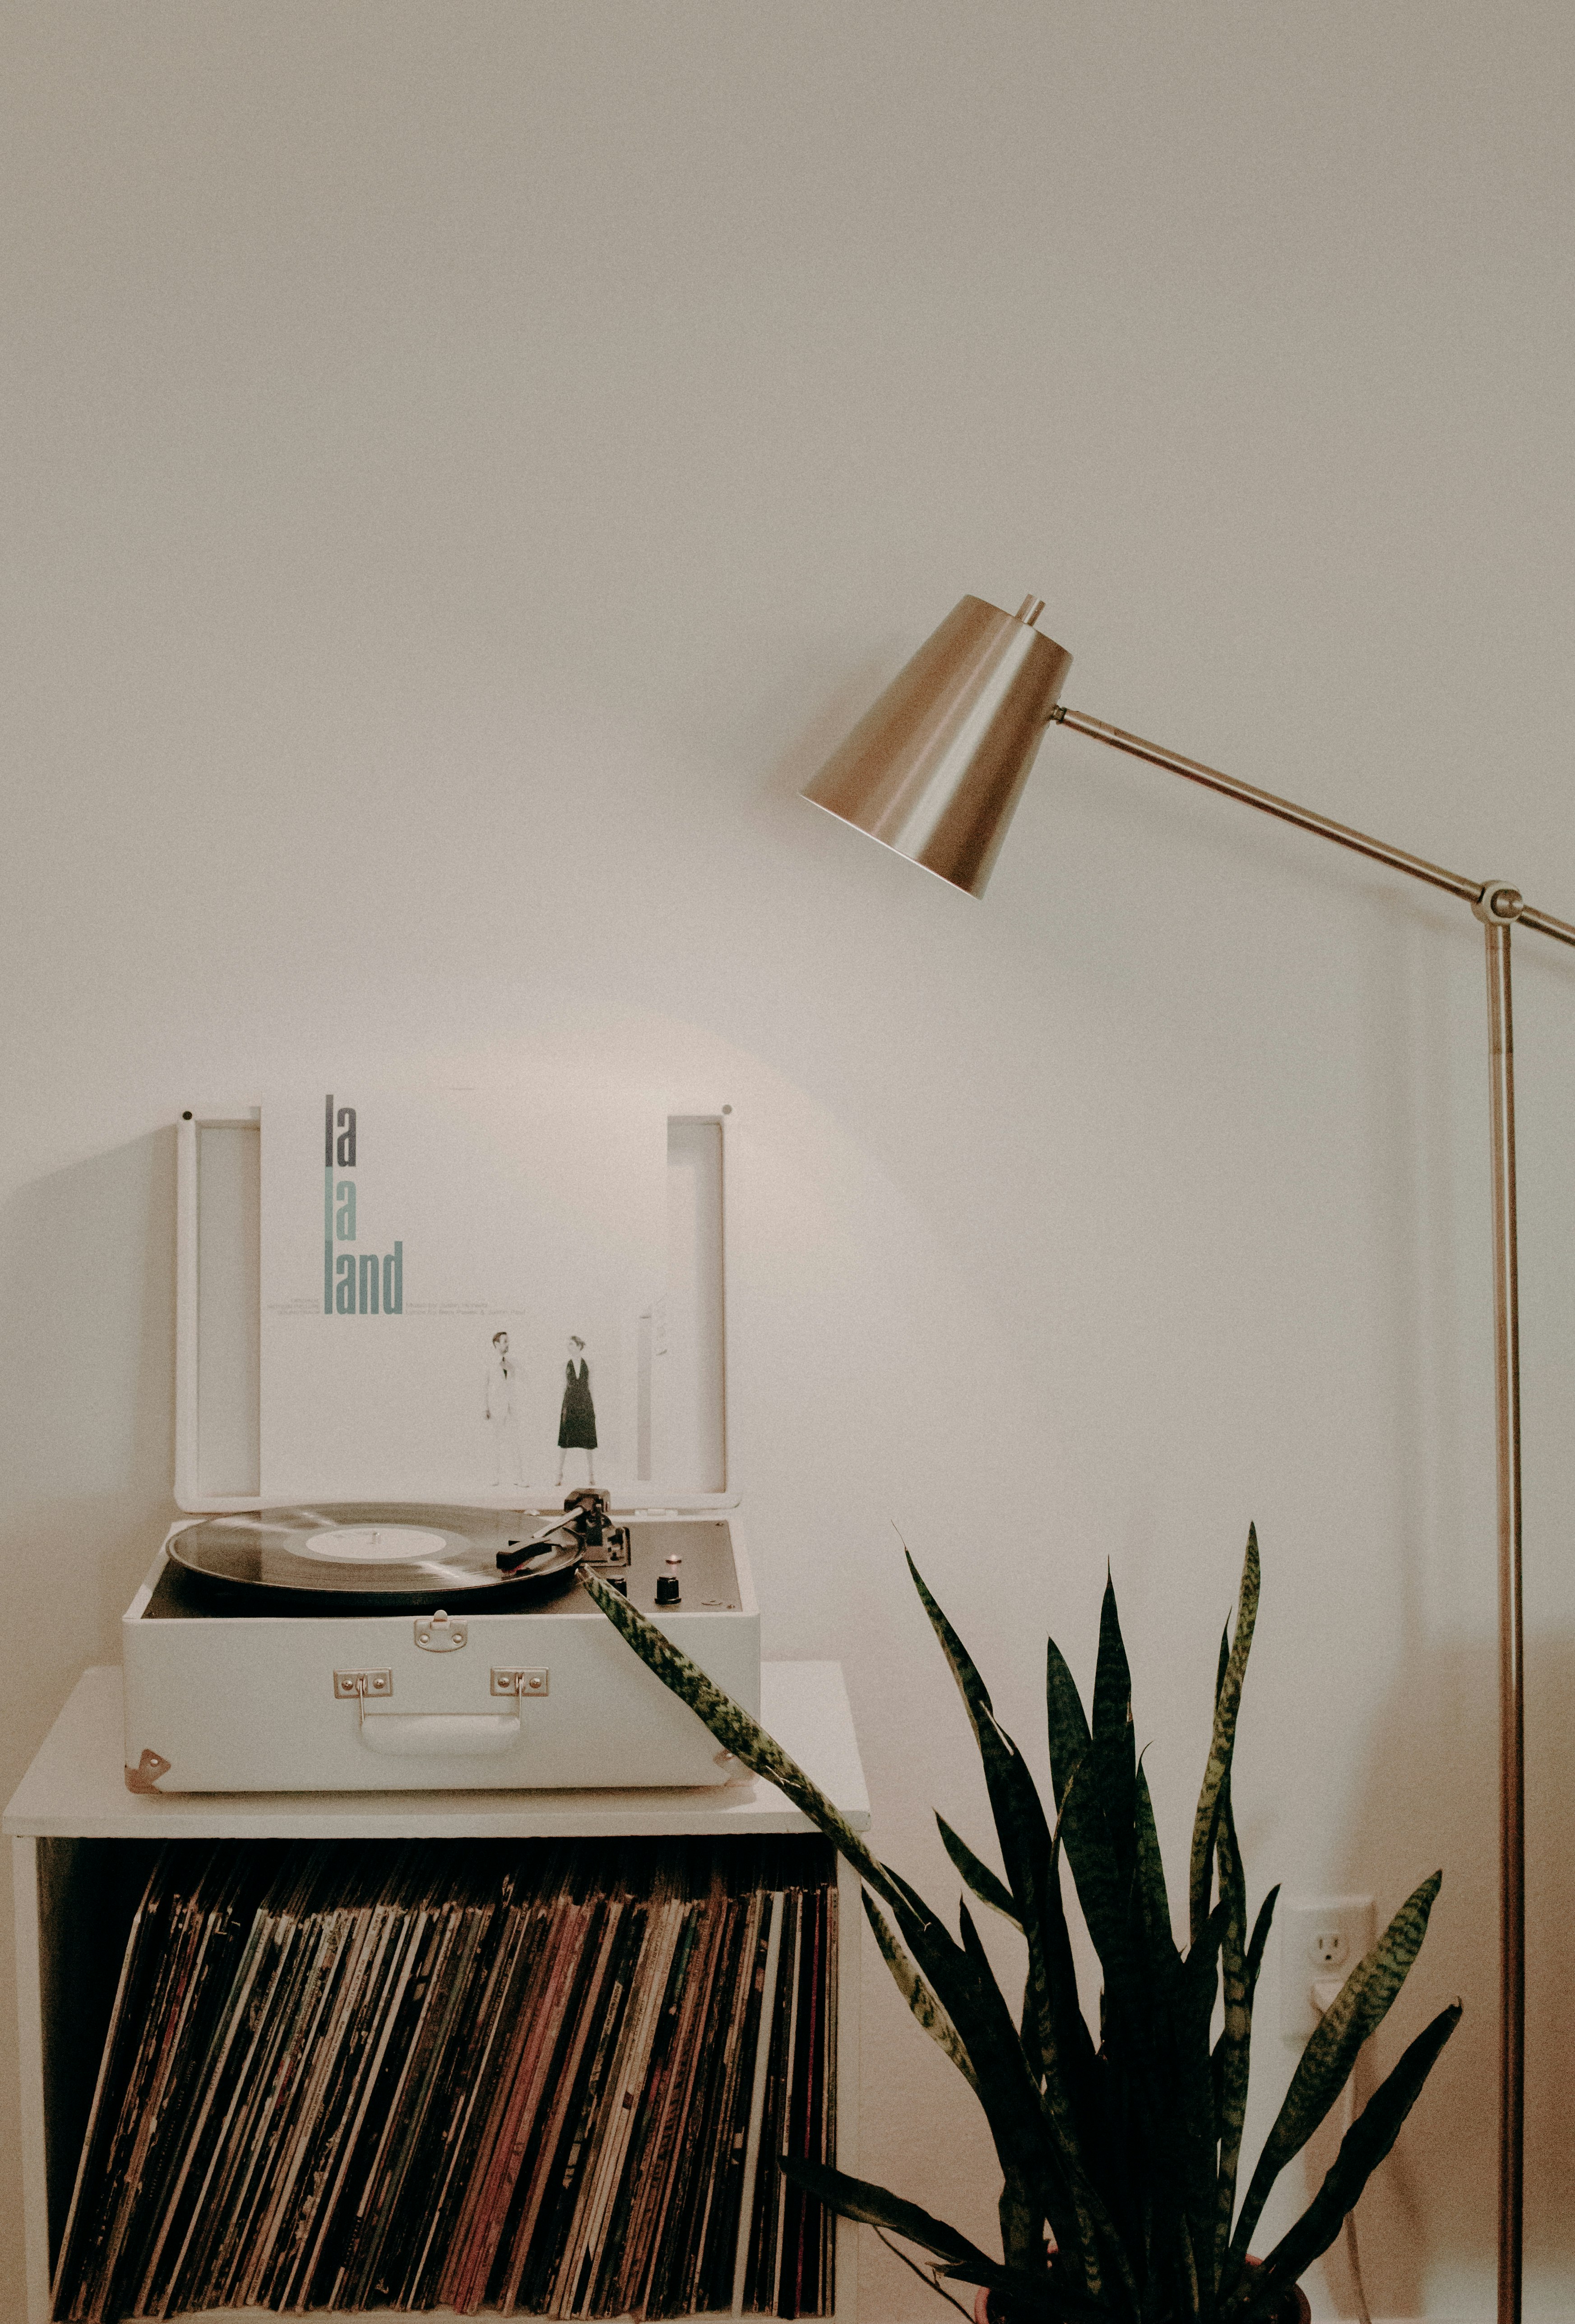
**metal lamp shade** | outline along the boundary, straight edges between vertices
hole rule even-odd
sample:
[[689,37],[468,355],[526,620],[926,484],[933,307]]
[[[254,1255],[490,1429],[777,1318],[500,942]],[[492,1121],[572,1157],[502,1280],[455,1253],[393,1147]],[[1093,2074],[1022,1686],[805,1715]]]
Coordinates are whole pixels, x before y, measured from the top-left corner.
[[969,595],[959,602],[804,789],[803,797],[976,897],[981,896],[1070,663],[1070,655],[1024,621]]

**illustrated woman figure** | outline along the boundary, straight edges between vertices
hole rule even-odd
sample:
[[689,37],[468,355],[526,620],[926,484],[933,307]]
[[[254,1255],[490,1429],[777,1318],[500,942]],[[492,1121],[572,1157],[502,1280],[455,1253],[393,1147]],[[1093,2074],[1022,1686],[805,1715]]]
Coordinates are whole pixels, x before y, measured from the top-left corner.
[[[491,1358],[486,1373],[484,1414],[490,1425],[493,1449],[494,1488],[501,1488],[506,1482],[523,1486],[524,1476],[517,1414],[514,1406],[516,1364],[510,1355],[507,1332],[500,1331],[493,1335]],[[505,1480],[505,1461],[511,1473]]]
[[588,1365],[584,1356],[585,1342],[579,1335],[570,1335],[558,1442],[559,1454],[557,1483],[562,1484],[567,1451],[579,1447],[587,1451],[588,1483],[594,1487],[594,1454],[598,1441],[595,1411],[590,1389]]

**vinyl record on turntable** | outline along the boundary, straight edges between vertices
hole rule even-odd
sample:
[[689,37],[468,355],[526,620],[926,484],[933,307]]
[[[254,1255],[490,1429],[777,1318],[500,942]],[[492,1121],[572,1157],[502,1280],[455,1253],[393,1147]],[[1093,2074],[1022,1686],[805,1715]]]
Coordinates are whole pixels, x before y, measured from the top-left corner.
[[262,1510],[210,1517],[173,1536],[168,1554],[189,1572],[235,1590],[356,1601],[356,1606],[428,1606],[462,1592],[500,1593],[510,1605],[565,1587],[586,1552],[578,1538],[550,1538],[507,1575],[498,1572],[496,1554],[516,1545],[532,1528],[518,1512],[456,1508],[354,1504]]

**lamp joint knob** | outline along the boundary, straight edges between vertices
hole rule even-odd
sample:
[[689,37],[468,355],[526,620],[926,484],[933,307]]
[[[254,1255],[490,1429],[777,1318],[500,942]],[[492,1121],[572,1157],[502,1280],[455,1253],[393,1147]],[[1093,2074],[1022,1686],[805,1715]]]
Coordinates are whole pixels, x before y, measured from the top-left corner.
[[1480,895],[1472,907],[1474,914],[1486,926],[1500,926],[1515,921],[1524,909],[1524,899],[1521,891],[1511,883],[1501,880],[1489,880],[1484,883]]

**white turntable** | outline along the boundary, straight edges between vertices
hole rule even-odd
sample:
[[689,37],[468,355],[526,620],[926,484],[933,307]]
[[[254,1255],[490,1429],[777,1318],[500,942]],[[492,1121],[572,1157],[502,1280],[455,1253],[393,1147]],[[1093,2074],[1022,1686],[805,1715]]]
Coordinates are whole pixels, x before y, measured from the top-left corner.
[[535,1495],[536,1508],[317,1499],[281,1509],[261,1506],[257,1415],[259,1289],[256,1121],[183,1121],[180,1132],[177,1499],[194,1517],[173,1528],[123,1620],[128,1787],[166,1792],[717,1785],[739,1772],[697,1719],[637,1661],[579,1584],[582,1562],[621,1590],[744,1707],[759,1710],[759,1616],[726,1467],[722,1121],[685,1117],[669,1124],[667,1295],[638,1320],[631,1385],[644,1447],[653,1410],[666,1419],[662,1478],[626,1489]]

